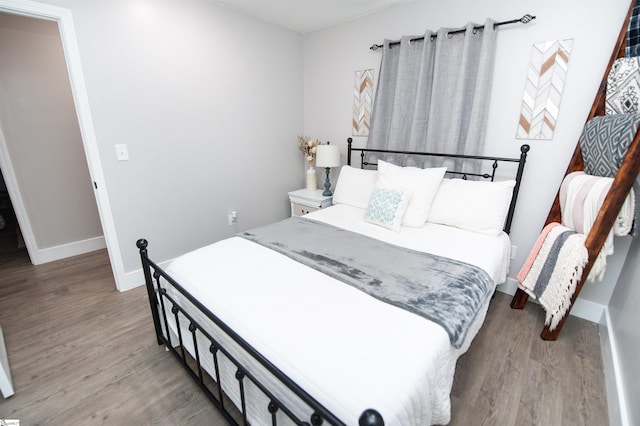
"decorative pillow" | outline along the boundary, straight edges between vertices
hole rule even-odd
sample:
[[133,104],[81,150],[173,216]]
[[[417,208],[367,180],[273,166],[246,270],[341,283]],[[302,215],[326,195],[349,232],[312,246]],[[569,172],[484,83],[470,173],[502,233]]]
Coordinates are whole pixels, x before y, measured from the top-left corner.
[[460,179],[444,179],[433,201],[427,222],[452,226],[480,233],[496,236],[502,232],[515,184],[514,180],[497,182],[477,181],[471,181]]
[[399,232],[401,228],[402,220],[410,200],[410,194],[401,190],[386,188],[376,188],[372,193],[364,215],[364,221],[371,223],[376,224],[394,231]]
[[333,204],[346,204],[365,209],[369,203],[369,199],[375,187],[378,174],[376,170],[366,170],[345,165],[341,169],[335,188],[332,200]]
[[605,111],[606,115],[613,114],[637,114],[640,110],[640,57],[626,57],[617,59],[614,63],[607,77],[607,81]]
[[379,160],[378,163],[378,178],[376,186],[386,188],[397,188],[410,193],[411,197],[407,210],[402,220],[402,225],[409,227],[423,227],[429,215],[431,204],[446,171],[446,167],[421,169],[416,167],[402,167]]

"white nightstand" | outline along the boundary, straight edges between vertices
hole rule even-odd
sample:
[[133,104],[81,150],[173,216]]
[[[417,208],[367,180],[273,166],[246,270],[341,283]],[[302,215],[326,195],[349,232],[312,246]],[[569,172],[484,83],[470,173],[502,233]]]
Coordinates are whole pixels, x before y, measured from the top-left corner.
[[325,208],[332,205],[332,196],[322,196],[323,189],[312,190],[300,189],[301,190],[292,191],[288,193],[291,206],[291,216],[300,216],[322,208]]

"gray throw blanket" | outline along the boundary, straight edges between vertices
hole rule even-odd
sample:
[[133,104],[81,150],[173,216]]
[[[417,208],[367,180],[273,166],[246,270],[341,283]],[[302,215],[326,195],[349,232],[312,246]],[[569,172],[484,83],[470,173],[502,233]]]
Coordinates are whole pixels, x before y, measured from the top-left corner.
[[[605,177],[615,177],[619,169],[640,124],[640,114],[614,114],[594,117],[586,123],[580,138],[580,148],[584,162],[585,172],[590,175]],[[634,223],[631,234],[637,236],[640,218],[640,177],[638,177],[633,186],[635,197],[635,206]]]
[[390,244],[327,224],[299,217],[293,217],[279,222],[238,234],[242,237],[283,254],[301,263],[348,284],[382,301],[404,309],[437,323],[447,331],[452,345],[458,349],[463,343],[470,325],[494,288],[492,280],[486,272],[475,266],[448,258],[415,251]]

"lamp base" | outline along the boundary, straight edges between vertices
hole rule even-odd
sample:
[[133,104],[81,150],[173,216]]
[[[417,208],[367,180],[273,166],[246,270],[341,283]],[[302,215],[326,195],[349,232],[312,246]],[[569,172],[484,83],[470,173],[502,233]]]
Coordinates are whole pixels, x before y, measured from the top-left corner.
[[324,185],[324,192],[321,194],[324,196],[332,196],[332,193],[330,189],[331,187],[329,176],[330,174],[330,168],[328,167],[326,167],[326,177]]

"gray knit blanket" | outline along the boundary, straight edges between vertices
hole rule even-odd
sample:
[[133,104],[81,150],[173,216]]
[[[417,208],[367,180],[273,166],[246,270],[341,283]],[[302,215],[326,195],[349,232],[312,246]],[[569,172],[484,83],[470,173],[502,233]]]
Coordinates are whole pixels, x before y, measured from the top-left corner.
[[448,334],[452,345],[458,349],[463,344],[470,326],[482,306],[494,289],[494,283],[488,274],[478,267],[462,262],[393,245],[327,224],[299,217],[293,217],[276,223],[241,233],[239,236],[281,253],[303,264],[350,285],[380,300],[419,315],[442,326]]

